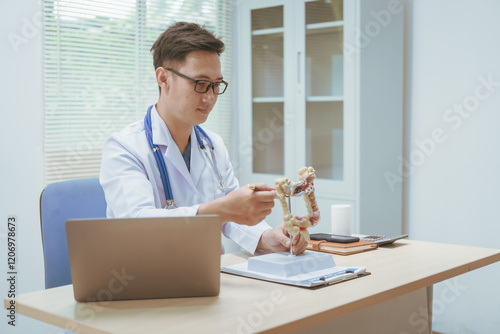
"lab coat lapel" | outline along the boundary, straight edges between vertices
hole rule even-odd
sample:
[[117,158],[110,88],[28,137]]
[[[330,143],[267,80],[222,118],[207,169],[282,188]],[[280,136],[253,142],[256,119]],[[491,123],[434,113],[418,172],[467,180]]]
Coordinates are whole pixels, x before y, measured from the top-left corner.
[[180,173],[188,184],[189,184],[194,192],[196,192],[196,188],[194,184],[191,176],[188,171],[184,160],[176,144],[172,140],[172,144],[167,147],[165,154],[166,160],[170,161]]
[[[167,147],[164,156],[167,167],[167,171],[169,162],[172,164],[183,177],[185,179],[185,183],[189,184],[193,192],[197,193],[196,187],[191,176],[188,171],[187,167],[180,151],[171,136],[167,126],[161,118],[155,108],[153,108],[152,117],[153,143],[156,145],[163,145]],[[178,183],[171,178],[176,175],[169,172],[169,178],[171,183]]]
[[204,171],[204,169],[208,167],[207,163],[205,162],[203,154],[196,138],[196,134],[194,128],[191,135],[191,165],[190,163],[191,174],[193,181],[194,185],[198,185],[198,183]]

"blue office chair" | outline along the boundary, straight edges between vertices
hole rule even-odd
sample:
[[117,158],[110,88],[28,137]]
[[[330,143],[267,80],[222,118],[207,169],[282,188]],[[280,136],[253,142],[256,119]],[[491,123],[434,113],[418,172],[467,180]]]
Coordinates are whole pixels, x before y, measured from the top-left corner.
[[43,251],[44,255],[45,273],[45,289],[59,286],[72,284],[69,262],[65,223],[68,219],[91,218],[102,218],[106,217],[106,203],[103,190],[99,182],[98,178],[87,178],[58,182],[48,185],[42,192],[40,199],[40,211]]

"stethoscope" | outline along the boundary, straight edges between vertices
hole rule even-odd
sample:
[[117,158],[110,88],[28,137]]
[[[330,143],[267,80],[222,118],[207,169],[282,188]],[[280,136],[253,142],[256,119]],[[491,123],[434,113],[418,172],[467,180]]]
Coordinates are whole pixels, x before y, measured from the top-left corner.
[[[166,203],[165,209],[172,209],[177,208],[174,202],[172,191],[164,159],[158,146],[153,144],[152,137],[152,133],[151,112],[153,105],[148,108],[144,121],[144,125],[149,144],[152,150],[159,169],[165,193]],[[213,172],[217,181],[217,188],[224,191],[227,191],[224,180],[218,169],[214,152],[214,148],[210,139],[204,130],[198,125],[194,126],[194,127],[197,140],[200,148],[206,158],[210,163]],[[210,150],[210,157],[207,151],[208,146]]]

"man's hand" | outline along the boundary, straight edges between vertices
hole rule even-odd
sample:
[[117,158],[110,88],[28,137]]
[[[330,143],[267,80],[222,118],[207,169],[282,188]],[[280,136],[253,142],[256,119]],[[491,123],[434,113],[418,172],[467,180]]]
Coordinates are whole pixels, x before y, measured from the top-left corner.
[[274,188],[263,183],[255,184],[255,189],[253,190],[246,186],[240,188],[223,197],[205,204],[203,204],[199,207],[198,214],[217,214],[221,217],[223,222],[233,221],[239,224],[252,226],[257,224],[263,220],[266,216],[270,214],[274,205],[274,199],[276,195]]
[[[266,230],[262,235],[256,250],[262,250],[276,252],[280,252],[289,251],[290,247],[290,238],[288,233],[285,229],[283,224],[272,229]],[[304,252],[308,243],[300,233],[292,238],[293,254],[297,255]]]

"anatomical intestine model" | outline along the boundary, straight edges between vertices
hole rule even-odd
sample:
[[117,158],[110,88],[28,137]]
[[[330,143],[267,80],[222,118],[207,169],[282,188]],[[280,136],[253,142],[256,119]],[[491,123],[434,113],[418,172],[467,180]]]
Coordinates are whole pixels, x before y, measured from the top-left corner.
[[[286,177],[275,180],[275,189],[277,194],[277,198],[280,200],[283,210],[284,227],[291,237],[301,233],[305,240],[310,240],[308,228],[317,224],[320,218],[320,212],[318,208],[314,193],[315,189],[314,187],[315,171],[313,167],[302,167],[299,171],[299,183],[292,182]],[[304,198],[308,215],[306,215],[301,217],[292,215],[290,205],[290,197],[301,196],[301,194]]]

